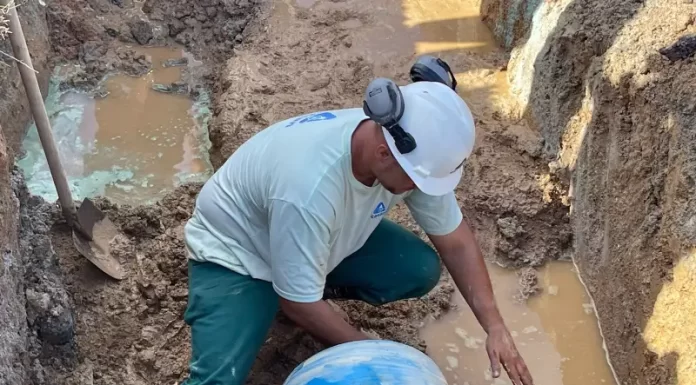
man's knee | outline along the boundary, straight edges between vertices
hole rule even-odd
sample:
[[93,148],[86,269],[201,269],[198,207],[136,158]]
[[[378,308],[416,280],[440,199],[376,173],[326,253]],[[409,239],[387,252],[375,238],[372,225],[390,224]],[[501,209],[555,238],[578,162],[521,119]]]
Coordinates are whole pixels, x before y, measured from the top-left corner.
[[191,355],[189,375],[186,385],[243,385],[256,356],[266,337],[278,308],[278,298],[270,282],[253,279],[212,263],[193,263],[189,264],[189,302],[184,317],[186,322],[191,328]]
[[413,265],[409,271],[408,278],[411,283],[411,291],[408,293],[410,298],[418,298],[430,292],[437,284],[440,278],[442,269],[440,259],[437,253],[431,247],[427,246],[418,251],[413,260]]

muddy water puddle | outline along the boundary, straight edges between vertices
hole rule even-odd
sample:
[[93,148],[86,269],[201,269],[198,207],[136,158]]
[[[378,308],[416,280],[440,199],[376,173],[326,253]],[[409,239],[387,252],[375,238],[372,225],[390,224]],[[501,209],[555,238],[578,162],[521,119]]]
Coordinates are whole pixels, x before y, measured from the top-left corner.
[[[358,40],[353,48],[354,52],[371,56],[383,55],[442,54],[472,53],[483,54],[498,49],[493,35],[487,27],[481,22],[478,9],[472,0],[457,1],[451,0],[402,0],[398,2],[379,0],[369,2],[365,1],[363,6],[380,21],[363,33],[357,33]],[[355,23],[354,28],[362,27],[362,23]],[[396,6],[400,12],[394,12]]]
[[[137,50],[150,56],[152,61],[152,70],[141,78],[124,75],[112,75],[103,81],[103,88],[109,93],[101,99],[72,90],[61,91],[53,78],[46,103],[54,134],[74,197],[78,199],[100,195],[119,203],[140,204],[154,201],[182,182],[207,179],[212,171],[208,158],[207,120],[209,116],[207,97],[204,93],[192,100],[185,89],[160,88],[166,92],[153,90],[159,84],[170,85],[181,80],[183,64],[164,67],[165,61],[185,58],[190,64],[196,61],[178,48],[137,48]],[[23,143],[26,154],[18,163],[23,171],[31,192],[50,200],[57,198],[35,127],[32,125]],[[60,68],[55,72],[58,76],[67,68]]]
[[[516,295],[519,290],[518,278],[515,272],[495,266],[488,266],[499,308],[537,385],[559,385],[616,384],[603,347],[603,341],[591,301],[576,273],[573,263],[568,262],[552,262],[539,270],[539,284],[543,292],[525,301],[517,300]],[[499,379],[491,378],[485,344],[486,336],[464,299],[457,293],[454,302],[458,309],[425,327],[421,334],[428,344],[428,354],[440,365],[451,385],[512,384],[504,373]]]

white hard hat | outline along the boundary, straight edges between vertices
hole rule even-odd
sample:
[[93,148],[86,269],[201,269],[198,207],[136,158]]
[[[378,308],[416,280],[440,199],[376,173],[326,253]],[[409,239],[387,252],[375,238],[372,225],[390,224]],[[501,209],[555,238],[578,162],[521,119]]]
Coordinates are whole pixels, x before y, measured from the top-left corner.
[[423,81],[399,87],[403,98],[404,105],[403,114],[398,122],[405,132],[411,135],[416,143],[416,149],[403,155],[397,148],[394,139],[383,126],[385,138],[393,154],[400,165],[421,191],[428,195],[439,196],[447,194],[455,189],[461,178],[464,162],[472,152],[475,140],[475,126],[474,119],[466,103],[455,91],[443,84],[436,82]]

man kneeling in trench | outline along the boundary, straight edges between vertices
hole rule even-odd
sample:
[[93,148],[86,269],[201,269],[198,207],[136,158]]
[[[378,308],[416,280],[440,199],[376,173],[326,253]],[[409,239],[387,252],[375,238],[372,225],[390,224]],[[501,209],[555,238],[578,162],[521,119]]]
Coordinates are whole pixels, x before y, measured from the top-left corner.
[[[189,303],[184,317],[192,331],[192,354],[187,384],[243,385],[279,308],[295,323],[328,345],[372,338],[347,323],[324,299],[354,299],[377,306],[393,301],[424,296],[439,282],[441,269],[439,255],[488,336],[486,345],[494,378],[500,375],[501,363],[515,384],[532,385],[531,377],[496,306],[486,266],[477,243],[458,206],[454,192],[475,142],[474,120],[465,102],[447,84],[423,81],[400,87],[388,79],[375,79],[367,89],[363,108],[328,111],[310,114],[275,123],[245,142],[202,188],[193,215],[184,230],[189,254]],[[406,229],[383,217],[394,205],[403,200],[437,250]]]

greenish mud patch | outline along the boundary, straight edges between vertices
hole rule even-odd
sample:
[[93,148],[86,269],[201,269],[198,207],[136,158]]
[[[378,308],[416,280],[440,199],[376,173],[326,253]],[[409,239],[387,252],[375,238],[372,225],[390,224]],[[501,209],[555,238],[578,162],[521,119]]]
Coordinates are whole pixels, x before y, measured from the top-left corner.
[[[166,67],[161,64],[167,60],[180,58],[184,53],[179,49],[155,48],[146,50],[153,57],[153,68],[147,75],[138,78],[117,74],[105,78],[101,87],[107,91],[106,97],[96,97],[70,89],[61,91],[60,84],[66,68],[56,68],[51,79],[45,104],[52,126],[53,133],[74,199],[79,200],[89,197],[105,196],[118,203],[137,204],[152,203],[182,183],[206,181],[212,174],[213,169],[208,157],[211,144],[208,137],[208,126],[211,115],[210,96],[206,90],[198,90],[192,98],[185,92],[168,93],[156,91],[158,84],[181,83],[182,66]],[[36,128],[32,123],[23,142],[23,156],[16,162],[25,177],[30,192],[55,202],[57,195]]]

